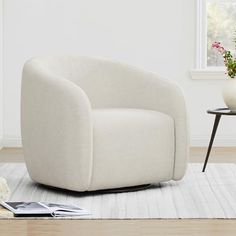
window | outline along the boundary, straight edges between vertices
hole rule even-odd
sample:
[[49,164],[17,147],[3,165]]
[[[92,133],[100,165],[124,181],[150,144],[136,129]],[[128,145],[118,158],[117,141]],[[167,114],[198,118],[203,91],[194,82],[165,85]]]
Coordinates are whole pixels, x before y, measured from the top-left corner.
[[224,65],[222,57],[211,47],[212,43],[216,41],[222,42],[224,47],[229,50],[234,50],[235,46],[234,37],[236,37],[236,0],[196,0],[197,6],[197,25],[196,66],[196,70],[193,70],[191,73],[193,79],[223,79],[225,74],[224,73],[225,68],[223,67]]
[[212,50],[211,46],[214,41],[221,42],[227,50],[228,49],[233,50],[235,45],[234,41],[234,37],[236,37],[236,0],[206,0],[207,25],[207,58],[206,62],[208,67],[218,67],[224,65],[221,55],[214,50]]

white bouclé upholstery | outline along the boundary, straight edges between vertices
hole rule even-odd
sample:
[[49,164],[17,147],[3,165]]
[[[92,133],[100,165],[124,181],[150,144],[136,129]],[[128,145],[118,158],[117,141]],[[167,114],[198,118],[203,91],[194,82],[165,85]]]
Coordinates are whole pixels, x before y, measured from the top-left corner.
[[[143,184],[153,183],[171,179],[173,174],[174,154],[174,120],[169,116],[155,111],[131,109],[97,109],[93,112],[94,118],[94,137],[93,176],[89,190],[93,190],[99,187],[101,190],[112,186],[117,188],[128,185],[139,185],[141,179]],[[158,153],[163,158],[156,158]]]
[[24,66],[22,82],[22,110],[21,114],[23,147],[27,168],[32,179],[43,184],[78,191],[85,191],[125,187],[171,180],[177,180],[182,178],[185,172],[188,154],[188,126],[184,96],[177,85],[152,73],[143,71],[133,67],[120,63],[102,59],[74,56],[63,56],[61,57],[46,57],[30,59]]

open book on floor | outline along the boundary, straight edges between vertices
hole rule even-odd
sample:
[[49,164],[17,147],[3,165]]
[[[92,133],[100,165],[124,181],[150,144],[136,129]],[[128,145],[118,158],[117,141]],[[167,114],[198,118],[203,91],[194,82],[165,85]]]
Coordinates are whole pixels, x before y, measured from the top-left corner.
[[65,217],[69,217],[87,215],[89,214],[88,211],[76,205],[72,204],[69,205],[65,204],[52,203],[40,202],[1,202],[1,205],[14,213],[15,216],[44,216]]

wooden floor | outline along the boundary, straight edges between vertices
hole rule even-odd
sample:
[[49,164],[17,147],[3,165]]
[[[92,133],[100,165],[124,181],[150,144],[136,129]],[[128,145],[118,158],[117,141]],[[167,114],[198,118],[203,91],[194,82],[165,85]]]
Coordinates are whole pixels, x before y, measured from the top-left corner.
[[[209,162],[220,163],[220,162],[227,163],[236,163],[236,147],[226,147],[228,148],[222,147],[214,147],[216,148],[212,148],[211,154],[209,160]],[[20,148],[3,148],[0,152],[0,162],[22,162],[24,161],[22,149]],[[207,148],[195,147],[194,147],[190,149],[190,157],[189,161],[192,162],[203,163],[205,159]]]
[[234,220],[69,220],[37,220],[33,221],[17,220],[12,221],[2,220],[0,223],[0,235],[3,236],[7,235],[8,236],[52,236],[57,235],[78,236],[82,235],[87,236],[163,236],[236,236],[236,226]]
[[[150,236],[154,235],[169,236],[169,235],[188,236],[235,236],[236,234],[236,220],[220,220],[216,219],[212,220],[191,220],[193,219],[185,220],[165,220],[151,219],[149,220],[69,220],[0,220],[0,236],[5,236],[37,235],[35,236],[48,235],[94,235],[103,236],[110,235],[114,236],[137,235],[145,235]],[[232,147],[233,148],[213,148],[209,162],[221,162],[236,163],[236,148]],[[24,162],[22,151],[21,149],[16,148],[14,149],[2,149],[0,152],[0,162]],[[205,157],[206,148],[191,148],[190,155],[190,162],[203,162]]]

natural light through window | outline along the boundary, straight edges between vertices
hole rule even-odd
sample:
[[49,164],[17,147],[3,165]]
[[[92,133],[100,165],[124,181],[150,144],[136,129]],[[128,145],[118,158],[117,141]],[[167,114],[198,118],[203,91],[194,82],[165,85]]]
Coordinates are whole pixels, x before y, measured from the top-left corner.
[[212,50],[211,46],[214,41],[218,41],[223,43],[225,49],[229,50],[233,50],[235,45],[234,41],[234,37],[236,37],[236,0],[206,0],[207,22],[207,67],[220,67],[224,65],[222,57],[216,50]]

